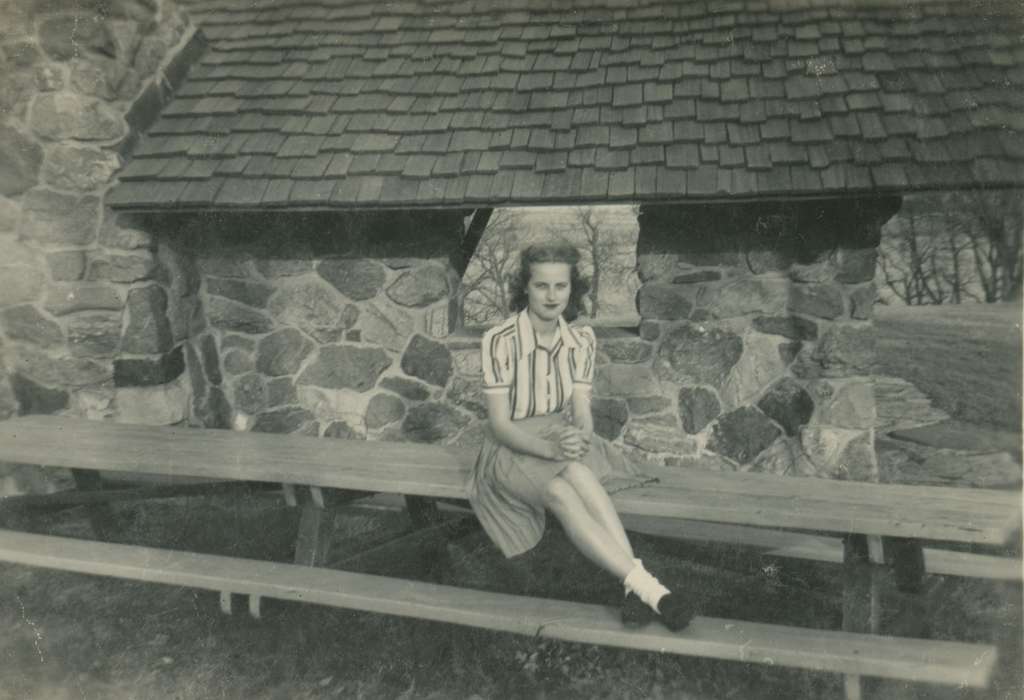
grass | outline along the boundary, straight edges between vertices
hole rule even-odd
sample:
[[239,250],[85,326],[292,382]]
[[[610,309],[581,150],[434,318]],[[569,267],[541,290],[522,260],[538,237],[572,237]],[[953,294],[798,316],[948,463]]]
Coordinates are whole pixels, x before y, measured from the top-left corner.
[[876,325],[878,332],[878,373],[901,377],[913,383],[933,400],[934,404],[954,417],[965,422],[997,427],[1020,433],[1021,429],[1021,307],[1018,303],[921,307],[876,307]]
[[[0,638],[0,698],[203,699],[211,698],[812,698],[841,696],[841,679],[830,674],[602,648],[493,633],[447,625],[266,600],[263,619],[256,622],[243,613],[223,617],[213,593],[0,564],[0,626],[9,632]],[[737,547],[663,544],[641,539],[637,550],[648,563],[689,595],[715,598],[713,615],[802,626],[838,628],[842,606],[838,567],[786,560],[771,568],[757,553]],[[607,604],[618,599],[619,587],[578,556],[558,530],[552,528],[535,551],[510,568],[481,533],[423,551],[366,559],[360,570],[452,583],[491,590],[576,599]],[[296,526],[296,514],[265,493],[240,504],[226,498],[188,499],[120,508],[126,524],[121,540],[156,546],[286,561]],[[931,578],[926,602],[936,638],[1000,642],[1006,658],[1019,657],[1020,587]],[[333,551],[335,559],[406,525],[403,513],[349,507],[334,520],[346,548]],[[987,693],[890,682],[877,685],[870,697],[1017,698],[1009,689],[1019,685],[1019,664],[1002,668],[998,685]],[[10,527],[70,536],[89,535],[80,509],[35,520],[7,523]]]

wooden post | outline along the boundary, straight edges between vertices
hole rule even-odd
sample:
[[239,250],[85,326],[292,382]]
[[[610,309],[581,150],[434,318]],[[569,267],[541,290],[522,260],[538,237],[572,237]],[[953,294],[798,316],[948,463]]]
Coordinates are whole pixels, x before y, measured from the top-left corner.
[[333,521],[323,506],[322,494],[317,499],[311,491],[303,494],[303,499],[298,529],[294,560],[296,564],[308,566],[319,566],[324,563],[330,543],[330,533],[325,531],[329,529]]
[[[873,564],[873,560],[881,560],[881,542],[876,538],[869,538],[862,535],[853,534],[843,537],[844,552],[843,569],[843,632],[878,633],[881,623],[881,610],[878,586],[879,567]],[[862,696],[862,680],[859,675],[847,674],[844,679],[844,683],[847,700],[859,700]]]
[[925,570],[925,564],[922,543],[918,540],[908,538],[888,537],[884,539],[887,558],[892,568],[897,589],[904,593],[920,593],[923,589]]
[[406,507],[412,524],[415,528],[424,528],[436,524],[442,520],[441,515],[436,503],[432,499],[420,497],[405,496]]
[[[96,539],[107,540],[113,537],[118,530],[117,522],[112,507],[107,503],[95,503],[86,506],[87,517]],[[98,491],[103,489],[102,480],[97,472],[93,470],[71,469],[72,476],[77,488],[81,491]]]

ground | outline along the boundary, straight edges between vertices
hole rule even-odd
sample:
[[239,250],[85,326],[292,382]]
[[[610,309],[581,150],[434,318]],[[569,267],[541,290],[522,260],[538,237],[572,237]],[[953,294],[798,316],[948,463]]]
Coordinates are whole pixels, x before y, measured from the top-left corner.
[[[0,638],[0,700],[30,698],[180,698],[534,698],[800,698],[841,697],[841,679],[830,674],[605,649],[478,631],[433,623],[268,601],[262,621],[220,614],[216,596],[209,592],[0,565],[0,627],[10,632]],[[879,320],[884,371],[910,378],[961,426],[979,425],[1002,436],[1019,421],[1019,321],[1019,309],[954,309],[958,322],[939,312],[884,311]],[[787,560],[769,561],[748,548],[670,544],[638,539],[638,550],[651,567],[688,594],[707,601],[708,614],[792,625],[832,628],[838,626],[841,601],[837,567]],[[572,552],[561,533],[552,529],[535,552],[513,567],[506,566],[480,532],[431,548],[380,551],[347,564],[360,570],[416,577],[488,589],[613,603],[618,588]],[[188,499],[119,508],[123,541],[264,559],[287,560],[297,517],[271,494],[247,498]],[[930,576],[923,599],[935,638],[996,642],[1002,658],[992,689],[981,692],[894,683],[868,685],[868,698],[1019,698],[1021,694],[1021,586]],[[336,563],[406,525],[404,513],[365,507],[348,509],[334,520],[341,541],[331,554]],[[10,515],[8,526],[72,536],[89,534],[83,512],[70,510],[29,521]]]
[[958,306],[902,307],[876,307],[876,325],[879,331],[878,342],[879,373],[904,378],[923,389],[938,407],[955,418],[970,423],[1000,428],[1019,433],[1021,429],[1021,333],[1022,309],[1019,304],[967,304]]

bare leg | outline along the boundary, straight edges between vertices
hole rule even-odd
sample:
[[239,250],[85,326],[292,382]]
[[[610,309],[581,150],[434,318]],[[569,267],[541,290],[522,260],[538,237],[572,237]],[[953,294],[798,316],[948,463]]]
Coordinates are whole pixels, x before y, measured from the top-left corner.
[[627,551],[622,549],[620,545],[590,513],[574,487],[560,475],[550,481],[545,490],[545,506],[552,512],[562,525],[570,539],[584,556],[622,581],[634,567],[633,556]]
[[593,518],[598,521],[607,532],[632,559],[634,553],[617,512],[609,496],[593,472],[584,464],[572,462],[559,475],[569,482],[578,494]]

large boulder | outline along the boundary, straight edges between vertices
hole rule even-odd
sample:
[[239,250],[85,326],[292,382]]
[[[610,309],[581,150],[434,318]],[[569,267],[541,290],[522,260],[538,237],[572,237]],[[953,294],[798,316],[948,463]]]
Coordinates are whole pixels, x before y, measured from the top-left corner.
[[39,296],[44,284],[44,275],[36,269],[24,266],[14,266],[12,267],[0,267],[0,276],[3,280],[0,284],[0,307],[22,304],[36,300]]
[[151,285],[134,289],[129,293],[126,306],[128,313],[128,322],[124,330],[121,350],[127,354],[155,354],[164,352],[170,349],[173,339],[167,313],[167,297],[165,291],[158,285]]
[[402,377],[392,376],[384,377],[380,382],[380,387],[393,392],[411,401],[423,401],[430,398],[430,389],[419,382]]
[[121,327],[121,314],[117,312],[95,312],[74,314],[67,317],[66,324],[69,350],[76,356],[91,357],[112,357],[118,349]]
[[68,407],[69,395],[66,390],[48,388],[16,372],[9,380],[22,414],[51,414]]
[[607,358],[612,362],[628,364],[644,363],[650,359],[653,353],[653,345],[637,338],[631,340],[610,340],[600,344],[600,349]]
[[328,259],[323,261],[316,266],[317,273],[349,299],[356,301],[360,301],[372,298],[380,292],[385,280],[385,268],[374,260],[358,259]]
[[34,132],[43,138],[55,141],[70,139],[81,141],[113,141],[122,138],[127,132],[127,125],[122,116],[113,108],[100,99],[68,92],[55,92],[41,95],[36,98],[31,115],[31,124]]
[[839,288],[835,285],[825,284],[800,284],[791,286],[788,310],[792,313],[828,319],[835,319],[844,314],[844,305],[842,295]]
[[699,324],[687,323],[667,333],[662,341],[653,366],[660,378],[678,384],[703,384],[719,388],[743,354],[743,342],[740,336],[730,331]]
[[255,281],[238,279],[228,279],[209,277],[206,281],[206,289],[209,294],[224,297],[255,308],[265,308],[268,300],[274,291],[272,287]]
[[749,463],[774,442],[781,432],[764,414],[752,407],[741,407],[721,417],[715,425],[707,447],[713,451],[730,458],[741,464]]
[[363,341],[368,343],[372,343],[394,352],[402,352],[411,335],[416,331],[416,318],[409,312],[392,304],[375,300],[364,304],[357,325]]
[[817,338],[818,332],[817,325],[814,321],[792,316],[783,317],[775,316],[758,316],[753,319],[752,326],[761,333],[779,335],[794,340],[813,340]]
[[118,153],[93,147],[84,147],[69,145],[55,144],[48,149],[43,168],[43,182],[59,189],[88,192],[108,183],[122,164]]
[[757,404],[763,413],[782,426],[788,436],[795,436],[799,429],[809,421],[814,411],[814,402],[810,394],[797,382],[787,377],[775,384],[761,399]]
[[43,347],[53,346],[62,342],[64,337],[61,327],[49,317],[44,315],[31,305],[19,305],[3,310],[0,314],[0,329],[9,339],[27,342]]
[[122,309],[124,305],[116,289],[111,286],[103,284],[68,284],[66,285],[51,285],[47,291],[44,305],[47,311],[59,316],[82,311],[116,311]]
[[719,392],[724,408],[728,410],[749,403],[767,387],[778,379],[784,374],[786,366],[778,350],[778,342],[776,337],[751,331],[744,335],[744,350],[740,359],[733,368]]
[[619,437],[630,415],[626,401],[620,399],[602,398],[593,398],[591,406],[594,432],[608,440],[614,440]]
[[777,315],[784,311],[790,285],[787,280],[774,278],[768,279],[740,278],[716,284],[709,284],[701,288],[697,298],[697,306],[713,318],[722,319],[738,317],[750,314]]
[[832,325],[821,335],[811,357],[823,368],[826,376],[866,375],[873,373],[876,357],[876,337],[870,324],[843,324],[837,323]]
[[646,283],[638,291],[636,301],[638,313],[643,319],[664,320],[679,320],[688,318],[693,308],[693,301],[694,291],[691,286],[659,283]]
[[623,437],[625,443],[646,452],[663,453],[676,457],[696,454],[697,448],[697,443],[695,439],[682,433],[679,428],[676,418],[668,415],[657,415],[631,419]]
[[678,409],[681,422],[684,431],[690,434],[696,434],[702,431],[713,420],[719,415],[721,408],[718,398],[712,391],[703,387],[683,387],[679,389],[678,400]]
[[419,307],[424,306],[446,297],[449,291],[446,271],[438,265],[421,265],[409,271],[405,272],[392,284],[388,288],[386,293],[395,303],[409,307]]
[[315,424],[315,416],[305,409],[296,407],[291,407],[264,412],[256,416],[251,426],[251,430],[255,432],[276,433],[290,433],[309,428],[311,424]]
[[0,195],[9,196],[17,195],[30,189],[37,184],[39,172],[43,157],[42,149],[34,142],[12,127],[0,124]]
[[660,391],[659,384],[651,369],[643,365],[607,364],[597,368],[594,384],[594,394],[601,397],[627,397],[657,395]]
[[271,299],[269,307],[271,313],[281,324],[295,327],[322,343],[332,343],[341,340],[346,330],[352,327],[359,312],[354,306],[346,303],[331,286],[319,279],[311,276],[299,278],[282,282],[278,290]]
[[401,433],[406,439],[416,442],[435,442],[452,437],[468,424],[469,419],[452,408],[443,404],[430,402],[416,405],[410,409],[401,425]]
[[386,353],[378,348],[367,348],[343,345],[321,346],[318,356],[299,377],[298,383],[332,389],[351,389],[363,393],[373,387],[381,373],[390,366],[391,360]]
[[44,189],[35,189],[24,196],[23,205],[26,214],[21,231],[22,236],[36,241],[43,246],[61,247],[74,246],[85,246],[95,241],[99,229],[100,207],[100,199],[94,196],[82,196],[66,194]]
[[298,371],[304,360],[313,349],[314,345],[307,337],[293,327],[274,332],[260,340],[257,348],[256,367],[259,372],[269,376],[280,376],[293,374]]
[[381,428],[402,418],[405,414],[405,407],[403,402],[396,396],[386,393],[380,393],[372,397],[367,406],[365,420],[367,428],[372,429]]
[[62,14],[48,17],[39,24],[38,39],[43,50],[53,59],[59,61],[67,61],[81,55],[98,54],[102,56],[114,56],[118,48],[106,18],[98,13]]
[[445,345],[418,334],[412,338],[401,359],[401,368],[407,374],[420,379],[430,384],[441,386],[446,385],[452,372],[452,362],[451,353]]
[[206,303],[207,318],[214,327],[229,331],[253,334],[261,334],[270,331],[273,327],[273,321],[262,313],[245,305],[221,297],[211,296]]

